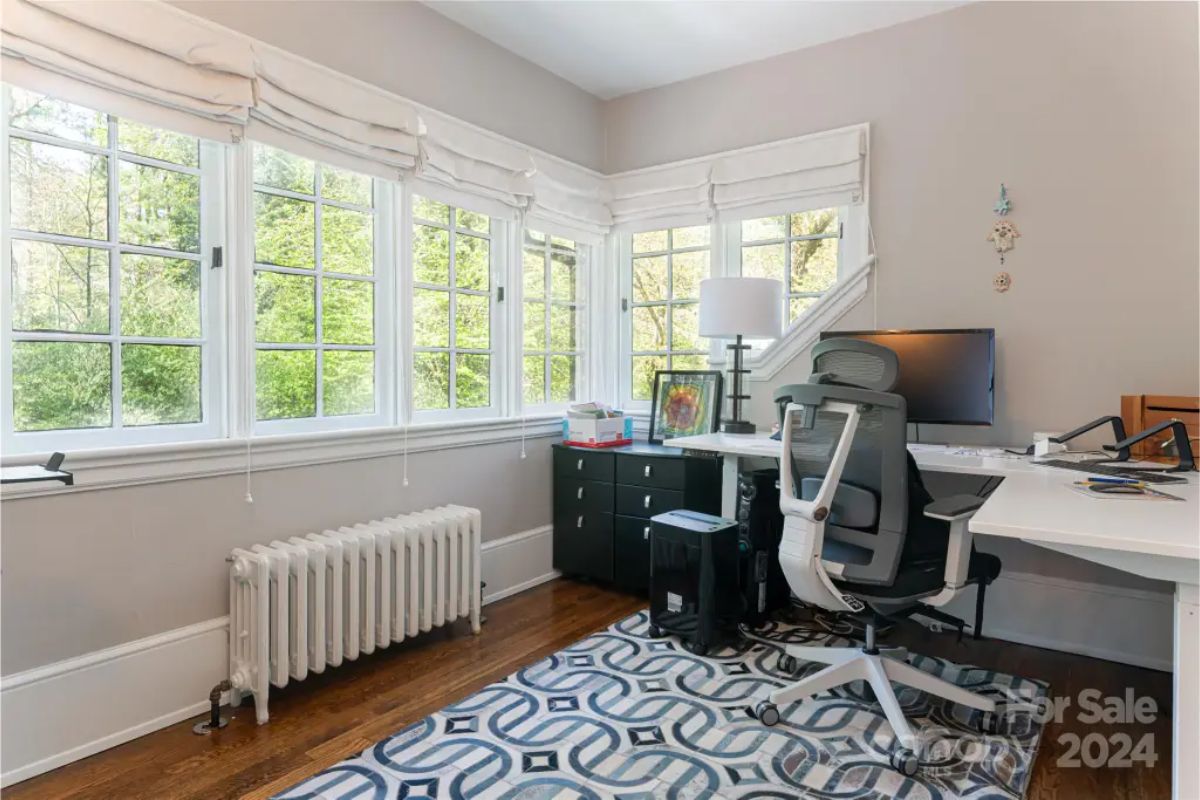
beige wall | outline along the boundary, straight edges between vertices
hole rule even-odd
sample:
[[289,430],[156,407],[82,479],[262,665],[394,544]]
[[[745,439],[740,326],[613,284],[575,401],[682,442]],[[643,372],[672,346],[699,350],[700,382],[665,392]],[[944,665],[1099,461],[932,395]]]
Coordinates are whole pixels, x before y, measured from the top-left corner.
[[263,0],[171,0],[173,5],[372,84],[555,155],[595,169],[602,167],[603,146],[602,105],[598,98],[416,2],[370,2],[363,0],[306,0],[300,3]]
[[[611,101],[605,108],[609,171],[622,170],[863,122],[871,123],[870,209],[879,259],[878,327],[994,327],[997,331],[997,423],[993,429],[921,429],[932,440],[1018,442],[1035,430],[1058,429],[1119,409],[1119,394],[1147,392],[1200,394],[1197,300],[1200,293],[1198,241],[1198,99],[1196,3],[979,3],[890,28]],[[990,278],[1000,267],[985,237],[993,220],[992,206],[1001,181],[1008,184],[1021,237],[1006,266],[1014,283],[1007,295],[993,292]],[[754,414],[767,420],[771,384],[755,383]],[[844,321],[844,327],[871,327],[870,297]],[[804,356],[778,382],[808,375]]]

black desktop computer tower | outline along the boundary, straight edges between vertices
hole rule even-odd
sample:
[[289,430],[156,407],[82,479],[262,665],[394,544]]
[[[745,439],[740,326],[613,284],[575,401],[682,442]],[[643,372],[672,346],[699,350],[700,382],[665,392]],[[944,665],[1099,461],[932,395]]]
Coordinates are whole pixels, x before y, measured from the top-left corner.
[[763,469],[742,472],[739,477],[739,488],[737,518],[738,522],[741,581],[745,612],[743,618],[746,625],[755,626],[762,624],[777,610],[789,606],[791,592],[780,567],[778,553],[784,522],[779,503],[778,469]]

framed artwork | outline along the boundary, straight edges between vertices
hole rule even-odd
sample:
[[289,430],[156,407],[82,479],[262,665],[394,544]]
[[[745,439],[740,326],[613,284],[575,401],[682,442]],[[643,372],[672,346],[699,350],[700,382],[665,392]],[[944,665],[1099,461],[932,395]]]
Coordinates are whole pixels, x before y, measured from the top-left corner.
[[721,371],[668,370],[655,373],[648,441],[660,444],[666,439],[703,434],[717,431],[720,420],[722,377]]

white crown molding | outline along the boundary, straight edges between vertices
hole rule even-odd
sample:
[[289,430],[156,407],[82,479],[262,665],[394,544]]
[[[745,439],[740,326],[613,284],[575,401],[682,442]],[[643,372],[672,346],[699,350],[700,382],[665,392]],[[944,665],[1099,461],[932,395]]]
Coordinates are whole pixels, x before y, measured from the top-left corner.
[[[255,437],[250,442],[248,455],[245,438],[94,450],[71,455],[63,467],[76,473],[76,485],[70,487],[54,482],[5,485],[0,499],[7,500],[240,473],[302,466],[413,453],[549,437],[561,434],[561,414],[520,419],[512,418],[417,425],[407,428],[395,427]],[[3,466],[35,464],[45,460],[45,455],[24,455],[3,459]]]

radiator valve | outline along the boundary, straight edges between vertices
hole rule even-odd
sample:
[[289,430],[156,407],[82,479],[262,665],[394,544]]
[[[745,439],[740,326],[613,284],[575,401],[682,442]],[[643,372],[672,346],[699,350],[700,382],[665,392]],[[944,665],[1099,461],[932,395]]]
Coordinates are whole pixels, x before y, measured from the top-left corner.
[[218,730],[228,725],[228,720],[220,716],[219,710],[222,693],[232,688],[230,680],[224,680],[212,688],[209,695],[210,709],[209,721],[198,723],[193,727],[193,732],[198,735],[208,735],[214,730]]

